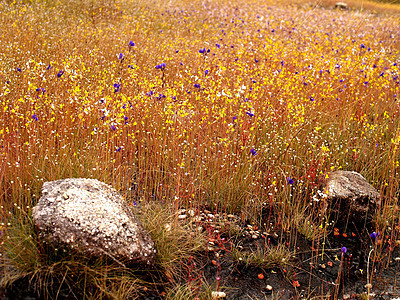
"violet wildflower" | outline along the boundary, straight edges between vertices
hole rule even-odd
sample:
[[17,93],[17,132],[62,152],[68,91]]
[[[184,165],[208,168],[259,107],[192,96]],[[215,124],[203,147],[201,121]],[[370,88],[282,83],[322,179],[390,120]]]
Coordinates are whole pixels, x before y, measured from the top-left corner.
[[33,120],[38,121],[38,118],[36,114],[33,114],[32,117]]
[[57,75],[58,79],[59,78],[64,74],[64,70],[60,70]]
[[205,70],[205,76],[207,76],[209,72],[209,70]]
[[372,232],[370,235],[371,239],[374,240],[379,236],[379,231],[375,232]]
[[129,46],[129,50],[131,50],[131,48],[135,46],[135,43],[132,41],[130,41],[128,45]]
[[162,63],[160,64],[155,66],[156,69],[159,69],[163,71],[166,67],[166,63]]
[[251,117],[254,117],[254,114],[250,112],[246,112],[247,115]]
[[117,83],[113,83],[115,84],[113,85],[115,89],[114,88],[114,93],[116,93],[120,91],[121,84],[118,82]]
[[194,87],[200,89],[201,85],[200,87],[200,84],[194,84]]
[[342,254],[348,253],[347,252],[347,248],[346,247],[342,247],[341,250]]
[[289,176],[287,179],[288,184],[292,185],[294,183],[293,178],[292,180]]
[[46,69],[46,70],[50,70],[52,67],[50,63],[47,68]]
[[124,57],[123,53],[119,53],[118,59],[121,60],[124,58]]
[[216,47],[219,49],[220,48],[220,44],[216,44]]
[[210,52],[210,49],[205,50],[207,49],[205,48],[201,48],[199,51],[199,53],[204,54],[206,54]]
[[110,126],[111,130],[115,131],[116,129],[115,125],[112,125]]
[[122,148],[120,145],[117,149],[116,147],[116,152],[120,152]]
[[250,151],[253,156],[256,156],[257,154],[257,152],[256,151],[253,147]]
[[21,68],[18,67],[17,70],[19,72],[23,71],[21,69]]

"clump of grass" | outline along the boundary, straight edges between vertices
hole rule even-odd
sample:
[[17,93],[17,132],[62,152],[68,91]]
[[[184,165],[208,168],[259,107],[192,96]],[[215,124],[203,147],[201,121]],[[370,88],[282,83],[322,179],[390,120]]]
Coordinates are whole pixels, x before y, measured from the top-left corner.
[[304,236],[307,240],[312,241],[317,241],[321,239],[322,238],[324,234],[323,227],[320,225],[316,224],[313,220],[311,215],[308,215],[304,213],[297,213],[299,214],[295,214],[294,223],[294,225],[297,231]]
[[258,246],[258,248],[254,250],[246,251],[240,250],[237,246],[233,247],[232,253],[232,257],[235,262],[248,266],[264,269],[275,268],[273,267],[283,268],[283,267],[291,264],[291,260],[293,256],[292,252],[282,244],[278,244],[277,246],[266,247],[262,247]]
[[212,294],[212,290],[210,286],[203,280],[201,286],[190,284],[178,284],[167,290],[165,297],[166,300],[181,300],[192,299],[211,300],[216,298]]
[[156,258],[156,265],[162,270],[169,280],[174,281],[178,281],[185,277],[185,264],[197,254],[206,249],[207,241],[206,237],[197,224],[189,218],[184,220],[178,220],[178,214],[174,207],[170,204],[150,202],[151,203],[143,203],[138,215],[142,223],[153,239],[155,243],[157,251]]

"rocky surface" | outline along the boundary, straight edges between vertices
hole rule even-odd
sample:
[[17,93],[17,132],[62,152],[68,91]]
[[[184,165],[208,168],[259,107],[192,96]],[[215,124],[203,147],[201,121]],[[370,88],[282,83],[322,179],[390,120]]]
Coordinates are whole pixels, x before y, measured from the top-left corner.
[[95,257],[105,255],[122,264],[144,264],[149,265],[153,264],[156,250],[153,241],[122,197],[110,186],[97,180],[79,178],[59,180],[44,183],[42,190],[42,195],[38,203],[33,209],[33,219],[39,231],[39,237],[56,248],[63,248],[67,247],[78,250]]
[[380,200],[380,196],[377,190],[370,184],[367,181],[361,174],[351,171],[336,171],[331,173],[330,173],[326,182],[325,190],[328,200],[328,202],[332,204],[332,208],[338,212],[341,218],[343,218],[354,221],[356,223],[364,223],[365,220],[369,221],[372,217],[373,212]]

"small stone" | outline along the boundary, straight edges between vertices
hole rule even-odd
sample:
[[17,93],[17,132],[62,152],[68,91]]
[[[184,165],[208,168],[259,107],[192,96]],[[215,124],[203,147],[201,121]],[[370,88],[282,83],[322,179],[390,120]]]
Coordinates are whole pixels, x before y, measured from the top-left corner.
[[187,215],[178,215],[178,218],[179,220],[183,220],[187,218]]
[[253,239],[258,239],[258,235],[254,234],[252,236]]
[[211,295],[213,299],[217,299],[224,298],[226,297],[226,293],[222,292],[214,291],[212,291]]
[[349,294],[344,294],[343,296],[343,300],[346,300],[351,298],[351,295]]
[[346,3],[342,2],[338,2],[335,4],[335,8],[338,9],[346,10],[348,7],[348,5]]
[[266,285],[265,289],[268,291],[272,291],[273,289],[271,285]]

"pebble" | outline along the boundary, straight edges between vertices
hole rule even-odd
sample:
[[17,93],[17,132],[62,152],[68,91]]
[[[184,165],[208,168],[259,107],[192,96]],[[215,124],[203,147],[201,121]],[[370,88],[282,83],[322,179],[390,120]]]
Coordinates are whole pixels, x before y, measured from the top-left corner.
[[266,285],[265,289],[268,291],[272,291],[272,289],[273,289],[271,285]]
[[214,291],[212,291],[211,295],[213,299],[217,299],[224,298],[226,297],[226,293],[222,292]]
[[181,220],[182,220],[187,218],[187,215],[183,214],[185,215],[178,215],[178,219]]

